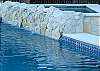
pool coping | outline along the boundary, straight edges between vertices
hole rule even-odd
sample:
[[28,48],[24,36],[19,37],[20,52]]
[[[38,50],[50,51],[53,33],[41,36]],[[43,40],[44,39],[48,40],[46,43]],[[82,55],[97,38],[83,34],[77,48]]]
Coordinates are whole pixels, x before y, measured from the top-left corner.
[[86,55],[91,57],[98,58],[100,59],[100,46],[95,45],[82,41],[69,37],[65,36],[64,36],[60,38],[59,41],[62,47],[64,46],[65,48],[70,45],[70,48],[74,49],[75,51],[79,51],[80,53],[81,54]]

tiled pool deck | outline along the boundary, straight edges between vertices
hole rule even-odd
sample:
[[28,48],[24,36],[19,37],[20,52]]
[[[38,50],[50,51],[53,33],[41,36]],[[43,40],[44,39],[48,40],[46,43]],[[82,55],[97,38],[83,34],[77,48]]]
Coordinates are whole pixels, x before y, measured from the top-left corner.
[[[91,57],[100,58],[100,46],[97,45],[100,45],[99,39],[100,40],[98,35],[98,37],[96,36],[91,35],[84,33],[80,33],[82,34],[72,34],[68,35],[68,34],[60,38],[60,42],[62,46],[63,48],[63,46],[66,47],[66,45],[70,45],[70,47],[71,49],[79,52],[80,54],[83,54],[84,51],[84,55],[91,56]],[[74,45],[74,49],[73,47]],[[81,53],[81,52],[82,52],[83,53]]]
[[73,34],[66,34],[63,36],[67,36],[81,41],[95,45],[100,46],[100,36],[98,36],[86,33],[77,33]]

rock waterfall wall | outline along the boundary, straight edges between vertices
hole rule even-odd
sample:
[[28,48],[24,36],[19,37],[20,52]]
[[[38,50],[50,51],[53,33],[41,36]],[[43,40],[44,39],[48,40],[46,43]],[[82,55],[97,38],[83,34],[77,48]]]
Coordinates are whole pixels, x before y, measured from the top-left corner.
[[83,14],[79,12],[69,11],[62,11],[57,8],[56,8],[52,6],[48,8],[45,8],[44,5],[30,4],[29,4],[14,2],[7,1],[1,5],[0,8],[0,16],[2,16],[3,22],[5,22],[9,23],[13,25],[18,25],[16,26],[22,27],[26,29],[31,30],[33,32],[43,35],[54,38],[58,39],[62,34],[67,34],[72,33],[83,32]]

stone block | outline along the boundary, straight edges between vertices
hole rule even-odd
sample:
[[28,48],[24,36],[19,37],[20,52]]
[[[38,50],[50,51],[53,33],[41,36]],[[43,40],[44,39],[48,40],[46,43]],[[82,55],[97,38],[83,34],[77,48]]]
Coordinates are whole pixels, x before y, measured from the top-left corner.
[[90,23],[91,19],[90,17],[84,17],[84,23]]
[[100,25],[100,17],[96,16],[94,17],[89,17],[91,18],[90,22],[92,23],[90,24],[99,25]]
[[100,35],[100,26],[94,25],[92,25],[91,29],[91,33],[96,35]]
[[91,31],[91,24],[89,23],[84,23],[83,26],[83,32],[88,33],[92,32]]

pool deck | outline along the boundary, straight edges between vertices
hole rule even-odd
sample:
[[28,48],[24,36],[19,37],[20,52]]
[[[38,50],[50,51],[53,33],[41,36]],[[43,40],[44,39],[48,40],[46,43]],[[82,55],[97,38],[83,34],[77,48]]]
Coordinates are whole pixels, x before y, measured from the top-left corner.
[[64,34],[64,36],[70,37],[74,39],[82,41],[88,43],[95,45],[100,46],[100,36],[98,36],[86,33],[77,33],[73,34]]

